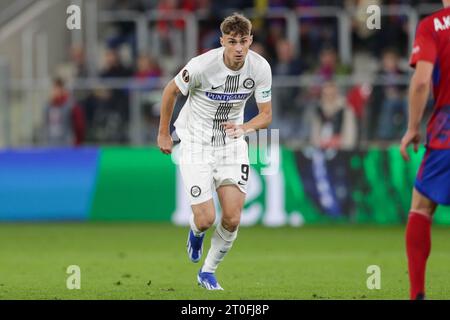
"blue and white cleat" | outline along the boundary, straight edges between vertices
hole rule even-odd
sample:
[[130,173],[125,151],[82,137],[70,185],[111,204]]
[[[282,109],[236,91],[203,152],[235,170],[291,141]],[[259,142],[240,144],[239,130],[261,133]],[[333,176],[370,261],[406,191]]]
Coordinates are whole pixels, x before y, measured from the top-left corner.
[[217,281],[214,273],[204,272],[201,271],[201,268],[197,276],[197,280],[199,285],[208,290],[224,290]]
[[204,232],[200,237],[196,237],[191,229],[188,236],[187,246],[187,250],[189,258],[192,262],[197,263],[201,258],[203,251],[203,241],[205,234]]

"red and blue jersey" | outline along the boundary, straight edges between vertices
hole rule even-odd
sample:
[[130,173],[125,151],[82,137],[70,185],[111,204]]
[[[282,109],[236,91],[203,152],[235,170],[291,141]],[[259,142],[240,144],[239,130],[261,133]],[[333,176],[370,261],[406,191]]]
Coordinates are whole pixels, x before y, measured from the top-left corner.
[[432,79],[433,85],[433,92],[435,101],[433,113],[427,125],[427,147],[434,149],[450,149],[450,8],[445,8],[423,19],[419,24],[416,33],[412,54],[410,60],[410,64],[413,68],[418,61],[427,61],[434,64],[433,75]]

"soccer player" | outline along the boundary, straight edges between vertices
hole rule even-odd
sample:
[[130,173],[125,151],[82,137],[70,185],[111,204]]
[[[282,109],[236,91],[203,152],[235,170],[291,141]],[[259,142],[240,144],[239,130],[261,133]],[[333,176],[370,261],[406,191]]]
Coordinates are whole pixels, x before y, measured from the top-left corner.
[[406,150],[409,144],[413,144],[416,153],[421,139],[420,126],[430,89],[430,82],[432,82],[435,102],[432,116],[428,122],[426,140],[426,152],[417,175],[413,192],[411,208],[406,229],[406,250],[407,254],[410,285],[410,299],[425,299],[425,274],[427,259],[430,253],[431,243],[431,226],[432,218],[438,204],[450,206],[450,57],[450,0],[443,0],[445,8],[423,19],[418,26],[410,63],[415,70],[411,80],[409,92],[409,112],[408,129],[401,141],[401,152],[404,159],[409,160]]
[[[190,218],[190,230],[187,243],[188,256],[193,263],[201,260],[205,233],[215,222],[215,208],[212,197],[215,188],[222,210],[222,216],[211,238],[211,245],[205,260],[197,275],[197,281],[203,287],[209,290],[223,290],[215,276],[216,269],[236,239],[245,197],[249,172],[248,152],[244,134],[268,127],[272,119],[271,92],[272,77],[270,65],[263,57],[249,49],[252,42],[251,22],[242,15],[236,13],[224,19],[220,26],[222,34],[220,38],[221,47],[209,51],[190,60],[184,68],[165,87],[162,97],[158,145],[163,153],[168,154],[172,152],[173,142],[170,135],[169,126],[177,94],[189,95],[175,123],[176,132],[180,139],[180,169],[193,213]],[[243,123],[243,117],[245,104],[254,92],[259,113],[248,122]]]

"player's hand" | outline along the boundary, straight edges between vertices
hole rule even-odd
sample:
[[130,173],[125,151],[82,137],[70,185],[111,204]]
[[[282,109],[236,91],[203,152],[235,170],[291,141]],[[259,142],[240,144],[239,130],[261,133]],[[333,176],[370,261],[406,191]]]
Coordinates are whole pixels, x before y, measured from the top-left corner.
[[419,145],[421,138],[420,134],[418,130],[407,130],[401,141],[400,151],[401,151],[402,156],[405,161],[409,161],[410,159],[406,149],[412,143],[414,146],[414,152],[417,153],[419,146]]
[[173,145],[173,141],[170,135],[166,134],[159,134],[157,140],[158,145],[162,153],[163,152],[165,154],[171,154]]
[[224,129],[225,129],[225,133],[231,138],[236,139],[240,137],[245,134],[245,129],[243,125],[239,125],[228,122],[226,122],[221,124]]

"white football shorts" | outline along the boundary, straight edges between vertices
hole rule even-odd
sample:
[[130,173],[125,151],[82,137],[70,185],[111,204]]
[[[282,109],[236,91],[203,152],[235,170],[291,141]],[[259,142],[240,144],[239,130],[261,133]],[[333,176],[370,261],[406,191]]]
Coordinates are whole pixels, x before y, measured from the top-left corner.
[[250,171],[248,153],[248,147],[245,140],[241,139],[224,147],[213,147],[190,144],[181,142],[180,147],[180,156],[179,161],[180,169],[186,191],[190,200],[191,205],[200,204],[212,198],[214,190],[224,185],[236,185],[245,194]]

